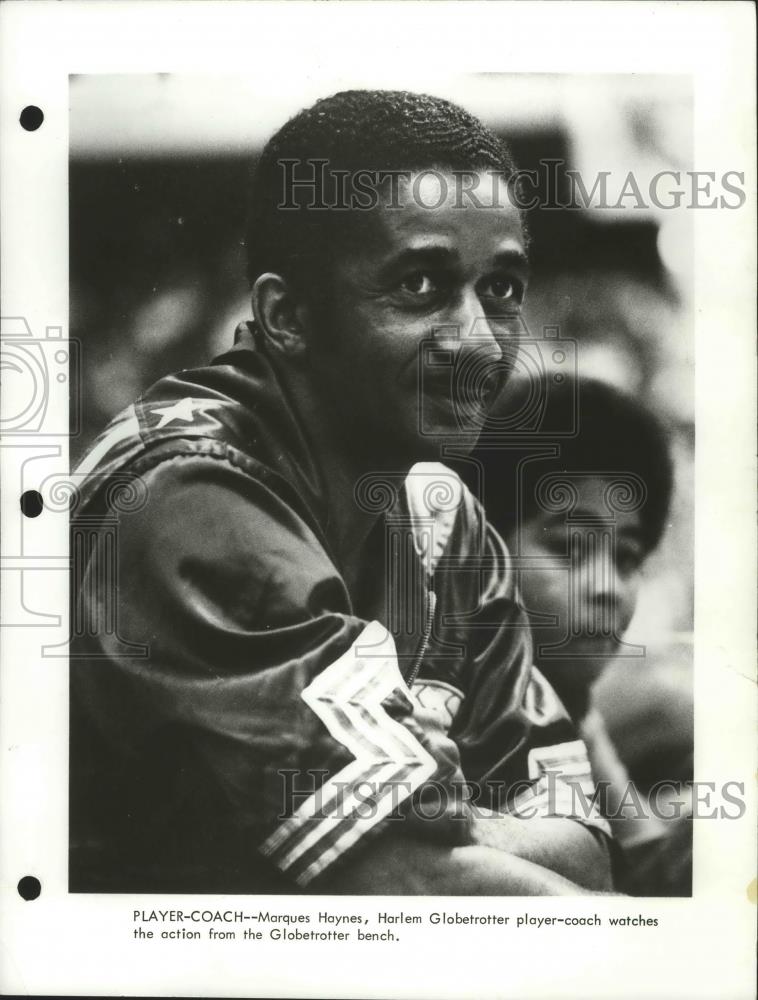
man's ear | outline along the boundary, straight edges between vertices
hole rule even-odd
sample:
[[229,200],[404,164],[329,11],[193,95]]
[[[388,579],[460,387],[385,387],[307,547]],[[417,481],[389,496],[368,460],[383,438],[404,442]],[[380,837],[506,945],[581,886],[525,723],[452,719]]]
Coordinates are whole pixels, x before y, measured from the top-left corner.
[[264,273],[257,278],[252,289],[252,307],[256,323],[264,335],[269,346],[280,354],[293,360],[302,358],[306,354],[310,329],[309,311],[305,305],[297,301],[290,285],[283,276],[273,273]]

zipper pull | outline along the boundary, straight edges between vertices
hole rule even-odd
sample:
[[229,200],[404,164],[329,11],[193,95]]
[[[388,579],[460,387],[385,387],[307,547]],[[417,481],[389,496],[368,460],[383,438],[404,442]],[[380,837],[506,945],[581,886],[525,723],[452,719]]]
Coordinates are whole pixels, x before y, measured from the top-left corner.
[[436,609],[437,597],[435,591],[430,589],[426,594],[426,600],[424,629],[421,641],[410,671],[406,680],[407,685],[410,689],[418,675],[425,655],[429,645],[434,617]]

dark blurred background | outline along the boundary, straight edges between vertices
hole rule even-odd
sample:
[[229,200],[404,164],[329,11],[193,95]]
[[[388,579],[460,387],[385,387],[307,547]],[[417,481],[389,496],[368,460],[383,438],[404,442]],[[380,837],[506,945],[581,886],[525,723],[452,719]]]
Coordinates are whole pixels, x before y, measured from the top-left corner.
[[[250,317],[243,248],[247,181],[257,153],[271,133],[302,106],[346,86],[375,86],[376,81],[301,81],[283,93],[252,79],[157,75],[70,78],[70,335],[82,343],[82,433],[70,443],[72,467],[107,421],[158,377],[170,371],[203,364],[230,344],[236,323]],[[650,739],[627,723],[629,700],[645,674],[682,717],[674,724],[691,730],[691,667],[693,578],[693,480],[694,431],[691,237],[686,212],[632,208],[629,201],[620,209],[559,210],[543,207],[529,211],[533,269],[526,314],[529,330],[558,325],[561,336],[577,339],[579,370],[631,391],[657,412],[671,430],[676,464],[676,488],[667,535],[651,562],[628,641],[646,644],[649,654],[642,666],[611,668],[596,693],[628,761],[643,758]],[[589,190],[601,170],[623,179],[631,169],[645,192],[645,180],[660,170],[687,170],[692,160],[691,103],[688,81],[677,77],[481,76],[442,80],[382,82],[427,90],[461,103],[507,138],[522,169],[539,169],[540,160],[560,160],[557,194],[566,192],[565,168],[579,170]]]

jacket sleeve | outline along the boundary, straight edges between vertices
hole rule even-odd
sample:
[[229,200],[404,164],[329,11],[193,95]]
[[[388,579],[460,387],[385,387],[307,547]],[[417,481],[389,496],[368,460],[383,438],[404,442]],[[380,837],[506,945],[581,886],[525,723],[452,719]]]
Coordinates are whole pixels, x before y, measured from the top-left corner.
[[[430,779],[450,771],[450,762],[414,721],[412,702],[398,666],[393,639],[384,627],[352,616],[343,580],[307,521],[266,486],[225,457],[186,455],[167,459],[143,475],[149,500],[141,510],[121,516],[118,539],[118,588],[115,598],[91,559],[76,598],[78,613],[90,621],[105,621],[114,600],[118,611],[118,629],[97,628],[72,652],[72,719],[84,716],[104,747],[116,773],[131,775],[123,787],[122,824],[155,831],[156,809],[167,815],[180,788],[198,811],[204,798],[200,787],[210,786],[213,808],[246,851],[260,853],[291,882],[304,886],[374,833]],[[201,866],[215,864],[223,845],[209,833],[206,855],[193,855]],[[193,828],[204,820],[184,820],[183,840],[192,842]],[[147,655],[137,657],[126,643],[144,645]],[[160,774],[162,791],[146,799]]]
[[477,801],[484,806],[529,817],[557,815],[571,817],[608,836],[611,829],[601,813],[586,748],[566,710],[544,676],[533,666],[531,636],[526,615],[519,602],[510,556],[503,540],[485,519],[481,506],[475,504],[474,516],[480,541],[481,578],[477,612],[468,618],[468,679],[466,695],[451,732],[460,749],[465,776]]

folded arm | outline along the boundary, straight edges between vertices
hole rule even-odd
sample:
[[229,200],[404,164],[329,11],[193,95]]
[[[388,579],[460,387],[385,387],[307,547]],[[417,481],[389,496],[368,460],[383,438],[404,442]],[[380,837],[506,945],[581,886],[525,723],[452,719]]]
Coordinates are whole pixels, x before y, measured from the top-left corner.
[[586,826],[572,819],[563,817],[550,817],[527,819],[495,813],[484,814],[480,812],[473,825],[473,838],[476,845],[496,849],[522,860],[557,873],[588,890],[604,892],[612,889],[609,851],[601,834],[595,834]]
[[360,856],[327,873],[309,887],[314,893],[382,895],[465,895],[519,896],[544,895],[592,895],[596,893],[533,861],[493,847],[480,845],[450,847],[409,837],[390,834],[365,847]]

